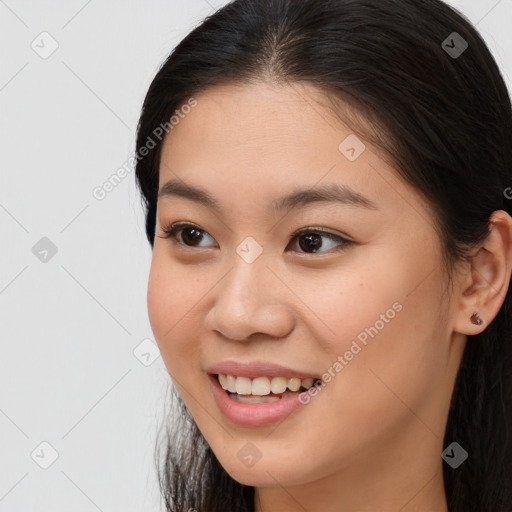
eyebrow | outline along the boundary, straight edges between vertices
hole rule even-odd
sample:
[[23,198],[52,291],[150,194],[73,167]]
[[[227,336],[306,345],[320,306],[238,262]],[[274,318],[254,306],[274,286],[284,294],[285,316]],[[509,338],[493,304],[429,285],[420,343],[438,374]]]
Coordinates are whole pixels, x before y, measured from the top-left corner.
[[[289,211],[298,207],[320,202],[327,203],[338,203],[346,205],[357,206],[369,209],[379,210],[377,206],[374,202],[348,186],[334,183],[311,189],[296,189],[285,196],[271,202],[269,207],[275,214],[284,211]],[[221,204],[207,191],[196,187],[179,180],[172,179],[166,182],[161,188],[158,193],[158,198],[175,196],[185,198],[201,204],[220,214],[224,214]]]

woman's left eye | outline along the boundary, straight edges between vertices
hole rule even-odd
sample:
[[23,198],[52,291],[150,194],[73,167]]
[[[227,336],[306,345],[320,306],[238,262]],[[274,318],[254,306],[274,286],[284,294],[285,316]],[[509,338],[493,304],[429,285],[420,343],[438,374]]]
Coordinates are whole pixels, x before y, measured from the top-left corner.
[[[304,253],[308,254],[320,252],[324,252],[325,245],[322,240],[326,239],[332,242],[331,248],[327,243],[327,251],[333,247],[339,246],[337,250],[343,250],[353,242],[342,237],[326,231],[321,228],[313,227],[301,229],[293,234],[290,243],[298,237],[298,244]],[[164,235],[159,235],[160,238],[176,240],[178,244],[189,248],[198,247],[208,247],[208,245],[199,245],[204,239],[204,235],[214,240],[207,232],[192,224],[188,223],[177,223],[161,229]]]
[[[310,228],[306,228],[299,231],[294,234],[290,242],[297,238],[298,240],[298,245],[303,249],[311,250],[314,254],[326,246],[322,241],[322,239],[330,240],[331,244],[331,248],[327,243],[327,249],[328,250],[335,246],[335,251],[339,251],[344,250],[353,243],[345,238],[326,231],[321,228],[314,227]],[[321,252],[328,252],[326,251],[320,251]]]

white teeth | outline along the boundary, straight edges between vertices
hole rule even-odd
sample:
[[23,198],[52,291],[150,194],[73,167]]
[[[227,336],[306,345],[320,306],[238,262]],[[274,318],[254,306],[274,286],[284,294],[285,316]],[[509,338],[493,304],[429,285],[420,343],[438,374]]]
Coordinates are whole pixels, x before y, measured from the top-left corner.
[[259,377],[252,380],[252,385],[251,394],[254,395],[260,395],[258,396],[268,395],[271,391],[270,381],[268,377]]
[[234,400],[239,402],[256,404],[261,403],[267,403],[277,401],[281,399],[279,397],[261,396],[242,396],[235,394],[231,394],[230,397]]
[[227,380],[226,382],[227,388],[223,386],[224,389],[226,389],[232,393],[236,393],[236,379],[235,377],[231,375],[227,375]]
[[303,379],[301,383],[302,387],[306,388],[304,389],[308,389],[313,386],[314,380],[313,378],[309,378],[307,379]]
[[291,378],[288,382],[288,388],[292,391],[297,391],[300,389],[301,385],[301,379],[295,378]]
[[248,395],[252,393],[252,386],[251,379],[246,377],[236,377],[236,393],[240,395]]
[[279,394],[285,392],[287,388],[288,381],[289,380],[283,377],[273,377],[271,383],[271,389],[272,393],[277,394]]
[[223,389],[228,389],[227,382],[227,376],[223,374],[219,374],[218,377],[220,383]]
[[236,393],[239,395],[244,395],[263,396],[271,394],[269,393],[278,394],[287,393],[287,389],[293,392],[297,392],[301,387],[305,389],[311,388],[316,379],[310,378],[305,379],[278,377],[259,377],[252,379],[240,376],[238,377],[232,375],[218,374],[218,378],[222,388],[231,393]]

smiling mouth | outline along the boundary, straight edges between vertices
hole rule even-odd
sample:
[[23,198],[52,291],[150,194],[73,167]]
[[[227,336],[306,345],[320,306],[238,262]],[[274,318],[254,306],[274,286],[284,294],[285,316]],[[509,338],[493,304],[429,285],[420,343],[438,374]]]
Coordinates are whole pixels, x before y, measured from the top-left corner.
[[274,402],[290,396],[296,396],[316,385],[322,383],[321,379],[306,378],[306,379],[279,377],[258,377],[253,379],[246,377],[221,374],[215,374],[214,376],[218,381],[221,386],[232,400],[245,403],[263,403]]

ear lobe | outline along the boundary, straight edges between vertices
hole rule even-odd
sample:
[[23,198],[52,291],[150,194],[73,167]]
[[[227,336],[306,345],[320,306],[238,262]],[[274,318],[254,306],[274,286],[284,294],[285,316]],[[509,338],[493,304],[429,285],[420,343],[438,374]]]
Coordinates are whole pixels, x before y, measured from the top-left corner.
[[[512,217],[503,210],[494,211],[490,219],[490,233],[471,260],[471,264],[463,277],[465,284],[462,288],[458,313],[454,325],[454,330],[467,335],[474,335],[483,331],[495,317],[502,305],[509,287],[512,265]],[[479,317],[482,321],[479,326],[476,322]]]

